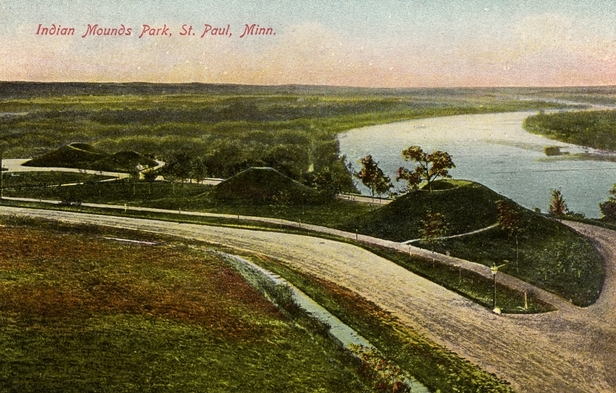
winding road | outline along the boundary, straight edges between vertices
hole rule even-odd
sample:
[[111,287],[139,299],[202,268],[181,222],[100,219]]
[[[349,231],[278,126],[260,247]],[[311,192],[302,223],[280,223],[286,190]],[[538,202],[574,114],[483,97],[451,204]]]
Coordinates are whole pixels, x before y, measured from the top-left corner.
[[359,247],[315,237],[223,227],[173,223],[162,221],[67,212],[6,207],[0,208],[0,214],[36,217],[75,223],[86,223],[146,231],[177,236],[230,246],[240,250],[255,251],[276,258],[300,270],[337,283],[361,295],[397,316],[402,322],[433,340],[506,380],[519,392],[616,392],[616,375],[612,371],[616,360],[616,232],[576,223],[570,225],[595,241],[606,262],[606,282],[599,301],[591,307],[583,308],[568,306],[551,313],[531,315],[496,315],[468,300]]

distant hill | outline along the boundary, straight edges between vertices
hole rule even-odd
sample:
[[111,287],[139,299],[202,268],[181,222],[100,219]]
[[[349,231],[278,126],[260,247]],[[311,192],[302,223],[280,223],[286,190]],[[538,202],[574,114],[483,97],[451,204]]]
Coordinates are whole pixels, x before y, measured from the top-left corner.
[[26,162],[22,165],[36,167],[60,167],[86,169],[117,172],[128,172],[133,171],[136,166],[149,167],[156,166],[157,162],[144,156],[137,152],[131,151],[124,151],[113,154],[109,154],[88,144],[82,143],[72,143],[68,145],[44,154]]
[[314,190],[286,176],[274,169],[269,167],[253,167],[241,172],[222,182],[215,187],[214,197],[221,202],[236,203],[257,204],[272,203],[300,204],[313,201],[316,195]]

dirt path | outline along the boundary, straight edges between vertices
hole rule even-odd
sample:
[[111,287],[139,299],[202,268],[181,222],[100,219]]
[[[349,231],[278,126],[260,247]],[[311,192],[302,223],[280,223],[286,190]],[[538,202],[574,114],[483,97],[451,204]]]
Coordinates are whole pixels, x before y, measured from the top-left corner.
[[319,238],[277,233],[164,222],[152,220],[102,216],[66,212],[0,207],[0,214],[15,214],[120,227],[182,236],[227,245],[241,249],[257,251],[284,261],[302,270],[337,283],[358,293],[399,317],[405,323],[431,339],[511,382],[516,390],[522,392],[616,392],[616,376],[613,372],[613,366],[616,362],[616,328],[614,324],[614,270],[616,265],[614,247],[616,236],[610,231],[581,228],[596,237],[607,260],[609,282],[597,305],[584,309],[570,307],[551,313],[536,315],[496,315],[466,299],[360,248]]

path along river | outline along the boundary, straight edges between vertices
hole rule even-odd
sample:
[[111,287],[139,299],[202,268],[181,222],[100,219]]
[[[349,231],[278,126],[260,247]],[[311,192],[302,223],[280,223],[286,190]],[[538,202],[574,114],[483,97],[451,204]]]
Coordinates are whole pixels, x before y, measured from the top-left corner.
[[[443,150],[452,155],[456,168],[450,172],[454,178],[476,181],[515,201],[528,208],[539,208],[545,212],[548,208],[551,189],[561,189],[570,210],[592,217],[600,217],[599,203],[607,199],[609,190],[616,181],[616,162],[567,159],[566,155],[549,159],[542,150],[547,146],[560,146],[561,150],[573,154],[587,152],[601,154],[597,151],[556,141],[526,132],[522,127],[524,119],[537,112],[513,112],[476,115],[465,115],[412,120],[403,122],[373,126],[350,130],[338,136],[341,151],[353,164],[357,171],[360,167],[356,160],[371,153],[386,174],[394,179],[397,168],[405,164],[401,156],[401,150],[412,145],[419,145],[426,151]],[[363,189],[362,193],[368,193],[368,189]],[[405,163],[409,168],[413,163]]]

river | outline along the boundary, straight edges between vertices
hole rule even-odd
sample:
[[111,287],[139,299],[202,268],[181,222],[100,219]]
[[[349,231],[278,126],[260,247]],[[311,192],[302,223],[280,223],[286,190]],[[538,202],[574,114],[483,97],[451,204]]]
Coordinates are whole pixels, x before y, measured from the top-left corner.
[[[560,189],[570,210],[591,217],[600,217],[599,203],[607,199],[609,190],[616,181],[616,162],[594,160],[568,159],[566,155],[548,159],[542,150],[547,146],[560,146],[562,152],[577,153],[600,153],[591,149],[560,142],[526,132],[522,127],[523,119],[537,112],[511,112],[476,115],[466,115],[421,119],[354,129],[338,135],[341,153],[347,156],[357,170],[361,167],[357,159],[371,154],[385,173],[394,179],[397,167],[405,165],[400,152],[410,145],[420,145],[425,151],[442,150],[450,153],[456,166],[450,173],[455,178],[476,181],[530,209],[538,208],[545,212],[548,208],[551,189]],[[367,188],[361,187],[362,193],[368,193]],[[406,167],[412,167],[413,163],[407,162]]]

